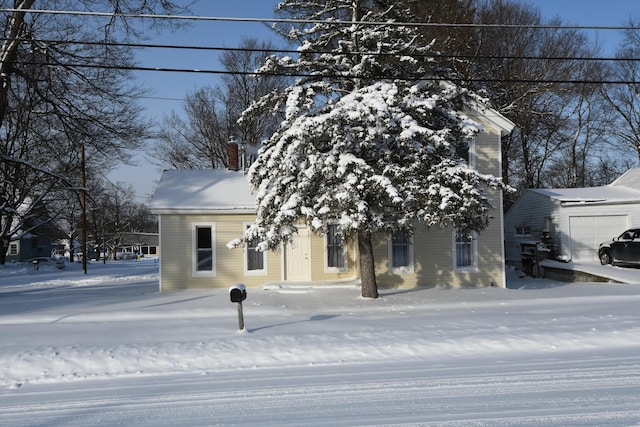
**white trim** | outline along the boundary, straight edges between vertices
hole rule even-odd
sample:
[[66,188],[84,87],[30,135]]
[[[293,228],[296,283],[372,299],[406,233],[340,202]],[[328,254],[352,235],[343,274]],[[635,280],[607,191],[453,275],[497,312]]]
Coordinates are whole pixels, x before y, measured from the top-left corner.
[[457,243],[456,238],[457,232],[457,228],[454,228],[452,234],[453,256],[453,266],[455,272],[478,272],[478,246],[477,241],[478,237],[477,232],[471,230],[471,265],[463,266],[457,266]]
[[405,274],[411,274],[415,272],[414,263],[415,265],[414,254],[414,244],[412,235],[408,235],[408,239],[409,241],[408,245],[409,253],[408,255],[409,259],[409,266],[401,266],[397,267],[393,265],[393,236],[389,234],[388,239],[388,258],[389,270],[390,274],[402,275]]
[[500,235],[500,246],[502,262],[500,262],[501,268],[502,278],[502,282],[501,287],[506,287],[506,250],[505,243],[504,216],[502,206],[504,206],[503,193],[500,189],[499,194],[499,204],[500,208],[497,209],[498,214],[497,217],[499,225]]
[[[346,242],[342,238],[342,251],[343,267],[332,267],[328,265],[328,232],[324,234],[323,244],[324,262],[324,273],[342,273],[348,271],[347,261],[348,263],[347,254]],[[331,222],[326,225],[338,225],[334,222]]]
[[469,161],[469,166],[473,168],[474,169],[476,169],[476,139],[474,136],[469,143],[468,151]]
[[[497,218],[500,236],[500,249],[502,281],[501,287],[506,288],[507,284],[506,271],[506,257],[505,234],[505,226],[503,206],[504,206],[504,193],[502,190],[498,190],[498,194],[499,202],[497,212]],[[502,153],[502,136],[497,137],[498,153]],[[498,171],[502,171],[502,156],[498,154]]]
[[511,133],[516,126],[511,120],[505,117],[496,110],[482,104],[475,100],[468,100],[468,106],[471,110],[472,116],[481,116],[473,118],[481,122],[484,122],[498,129],[501,136],[505,136]]
[[[267,252],[265,251],[262,252],[263,260],[263,268],[258,270],[248,270],[248,244],[245,243],[243,246],[243,267],[245,276],[264,276],[268,274],[268,265]],[[243,222],[243,233],[250,226],[255,223],[251,222]]]
[[162,279],[163,275],[162,271],[163,257],[161,256],[162,250],[162,215],[158,215],[158,244],[159,256],[158,260],[159,264],[158,272],[159,280],[159,287],[158,292],[163,293],[162,285],[163,281]]
[[173,215],[177,214],[192,215],[204,215],[227,214],[256,214],[256,208],[246,207],[235,207],[233,208],[224,209],[220,208],[219,209],[199,208],[154,208],[150,209],[150,213],[158,215]]
[[[216,224],[211,222],[194,222],[191,224],[192,232],[192,250],[191,254],[192,260],[192,277],[213,277],[217,275],[216,268],[217,261],[216,252]],[[198,257],[197,254],[198,250],[197,245],[197,228],[210,228],[211,230],[212,270],[197,270],[197,263]]]

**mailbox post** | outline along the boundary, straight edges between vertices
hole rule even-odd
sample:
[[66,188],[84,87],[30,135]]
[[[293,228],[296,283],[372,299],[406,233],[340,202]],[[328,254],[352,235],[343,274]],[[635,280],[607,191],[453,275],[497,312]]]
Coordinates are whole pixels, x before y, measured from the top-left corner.
[[237,303],[238,317],[239,330],[244,330],[244,325],[243,312],[242,303],[246,298],[247,294],[246,292],[246,288],[244,284],[237,284],[229,288],[230,300],[233,303]]

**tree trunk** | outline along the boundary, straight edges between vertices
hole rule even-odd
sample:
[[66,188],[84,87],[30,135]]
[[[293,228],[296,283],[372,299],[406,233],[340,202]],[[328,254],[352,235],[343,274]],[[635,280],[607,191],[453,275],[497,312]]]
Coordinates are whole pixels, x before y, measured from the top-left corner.
[[19,39],[22,31],[26,10],[31,8],[35,0],[23,0],[14,2],[14,8],[19,10],[12,13],[6,25],[5,38],[0,49],[0,127],[4,122],[6,112],[8,108],[8,95],[10,88],[10,76],[13,72],[14,62],[17,58],[17,52],[21,42]]
[[361,281],[361,295],[365,298],[378,298],[378,292],[375,273],[375,268],[373,250],[372,237],[370,233],[364,232],[358,232],[358,241]]

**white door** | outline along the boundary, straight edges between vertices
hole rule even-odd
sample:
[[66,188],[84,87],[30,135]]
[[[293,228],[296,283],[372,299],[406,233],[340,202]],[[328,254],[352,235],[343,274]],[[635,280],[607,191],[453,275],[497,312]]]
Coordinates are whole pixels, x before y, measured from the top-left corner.
[[292,242],[286,244],[285,253],[284,276],[284,280],[289,281],[306,281],[310,280],[309,233],[308,228],[303,226],[298,226],[298,232],[294,237]]
[[573,216],[569,218],[570,244],[570,252],[572,260],[598,260],[597,251],[599,244],[620,234],[629,227],[628,215],[604,215],[600,216]]

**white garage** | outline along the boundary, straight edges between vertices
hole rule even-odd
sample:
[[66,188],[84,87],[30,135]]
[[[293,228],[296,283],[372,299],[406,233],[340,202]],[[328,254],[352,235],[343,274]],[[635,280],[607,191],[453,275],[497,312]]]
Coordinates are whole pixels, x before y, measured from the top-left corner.
[[640,168],[635,168],[628,171],[612,183],[605,186],[586,188],[554,189],[528,189],[505,215],[505,257],[508,263],[518,265],[521,258],[521,244],[541,241],[543,232],[548,232],[558,250],[559,255],[565,259],[597,262],[597,248],[600,243],[619,235],[626,229],[640,226]]
[[625,215],[576,216],[569,217],[569,227],[570,257],[574,260],[597,260],[597,249],[600,243],[617,236],[630,227],[629,220],[629,214]]

